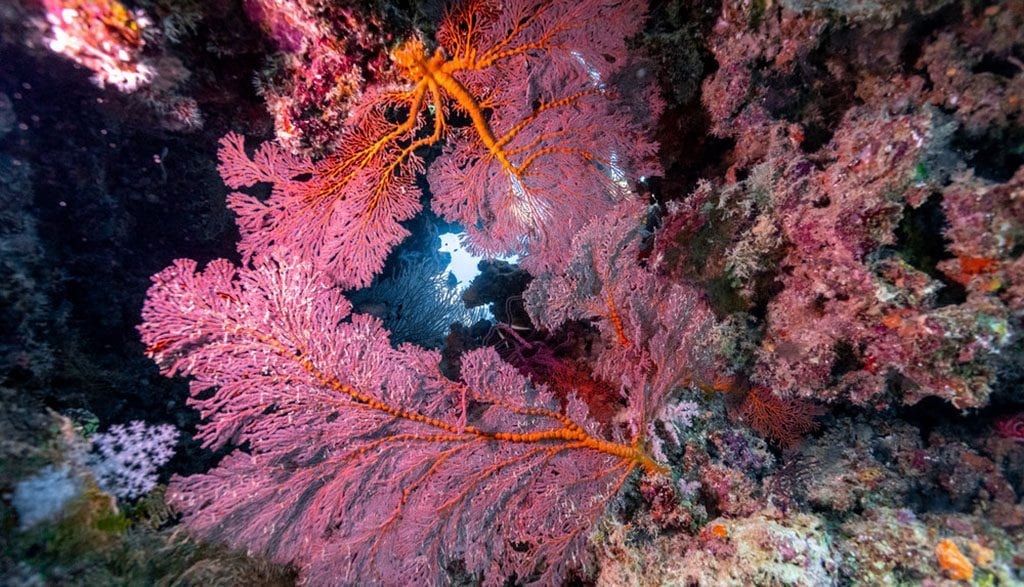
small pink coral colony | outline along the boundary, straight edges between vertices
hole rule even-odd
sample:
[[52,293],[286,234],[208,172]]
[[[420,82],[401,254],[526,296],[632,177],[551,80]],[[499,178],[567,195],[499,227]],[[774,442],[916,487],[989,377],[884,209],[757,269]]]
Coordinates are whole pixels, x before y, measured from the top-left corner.
[[[702,344],[713,318],[695,291],[649,274],[637,260],[646,209],[631,196],[630,180],[655,171],[655,145],[644,138],[644,116],[625,105],[642,103],[645,116],[657,113],[661,103],[629,68],[625,41],[644,20],[640,3],[603,0],[568,2],[471,0],[454,5],[438,28],[436,48],[419,38],[407,39],[392,54],[405,83],[369,89],[350,115],[336,152],[318,163],[269,143],[246,155],[243,137],[231,133],[221,141],[220,171],[231,188],[273,183],[269,200],[236,192],[228,204],[239,216],[243,268],[219,259],[197,273],[196,263],[182,259],[153,278],[140,329],[149,354],[168,375],[191,375],[192,402],[207,420],[198,434],[208,447],[241,446],[209,473],[173,480],[168,496],[198,534],[298,564],[307,583],[440,584],[457,568],[495,586],[511,578],[534,583],[557,584],[590,565],[587,537],[634,472],[665,474],[649,448],[653,420],[677,384],[708,376],[711,355]],[[379,319],[352,313],[341,289],[365,286],[379,273],[390,250],[409,233],[400,225],[421,210],[418,177],[425,172],[435,212],[466,227],[468,247],[484,255],[516,253],[539,279],[534,299],[551,298],[547,311],[535,302],[539,323],[584,316],[600,321],[605,345],[598,374],[621,390],[625,408],[611,421],[597,421],[576,391],[535,385],[488,348],[464,354],[460,382],[441,375],[438,353],[407,344],[394,347]],[[427,166],[426,146],[443,145],[440,155]]]
[[1003,419],[996,423],[996,431],[1000,436],[1020,442],[1024,442],[1024,411],[1014,416]]
[[[168,42],[178,34],[171,18],[157,24],[142,8],[133,8],[115,0],[41,0],[45,14],[45,44],[52,51],[62,55],[92,72],[92,81],[99,87],[112,87],[125,94],[130,94],[149,109],[159,124],[167,130],[187,132],[199,130],[204,124],[203,115],[195,98],[182,93],[184,84],[191,74],[182,62],[168,52]],[[190,28],[188,18],[183,18],[181,27]]]
[[142,57],[143,49],[146,44],[145,31],[152,23],[141,10],[130,10],[115,0],[84,1],[80,0],[44,0],[50,35],[48,41],[51,50],[65,55],[94,72],[94,81],[101,87],[109,84],[125,92],[132,92],[150,83],[156,74],[155,68]]

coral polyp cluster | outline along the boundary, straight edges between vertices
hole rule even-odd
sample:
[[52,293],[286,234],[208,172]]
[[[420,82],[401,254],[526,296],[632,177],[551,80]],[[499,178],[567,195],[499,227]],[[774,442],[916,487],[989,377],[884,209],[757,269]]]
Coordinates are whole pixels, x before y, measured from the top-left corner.
[[130,10],[115,0],[94,2],[84,1],[64,1],[52,0],[47,3],[47,21],[50,26],[49,46],[51,50],[66,55],[95,72],[95,81],[101,87],[109,83],[124,92],[132,92],[150,83],[156,74],[154,68],[143,60],[142,53],[145,44],[145,30],[153,24],[141,10]]

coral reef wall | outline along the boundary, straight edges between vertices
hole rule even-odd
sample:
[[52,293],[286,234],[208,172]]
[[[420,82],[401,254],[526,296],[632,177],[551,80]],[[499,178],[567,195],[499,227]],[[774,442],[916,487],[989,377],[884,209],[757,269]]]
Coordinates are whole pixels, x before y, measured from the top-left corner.
[[[435,0],[17,0],[0,3],[0,442],[0,584],[306,584],[887,585],[1018,585],[1024,573],[1024,0],[586,0]],[[444,273],[438,234],[459,231],[467,248],[488,257],[472,286],[459,292]]]

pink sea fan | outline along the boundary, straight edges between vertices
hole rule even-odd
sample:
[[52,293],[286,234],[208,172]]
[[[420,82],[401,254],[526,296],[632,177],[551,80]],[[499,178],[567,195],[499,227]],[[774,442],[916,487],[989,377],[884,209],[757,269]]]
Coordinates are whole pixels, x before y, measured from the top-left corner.
[[[645,139],[642,126],[660,113],[661,101],[645,84],[637,82],[628,90],[616,77],[629,65],[625,39],[637,32],[643,20],[642,3],[606,1],[544,3],[522,0],[500,7],[487,2],[467,2],[462,9],[494,13],[493,18],[465,16],[477,26],[467,35],[439,34],[443,50],[457,60],[486,62],[487,68],[467,68],[453,76],[462,84],[479,90],[478,102],[491,106],[487,123],[491,136],[478,132],[455,132],[428,175],[434,197],[433,209],[448,220],[460,222],[467,230],[466,241],[471,250],[485,256],[530,253],[523,265],[535,274],[561,267],[569,252],[572,236],[589,219],[601,216],[627,194],[631,180],[660,170],[654,160],[657,145]],[[629,105],[626,100],[646,106],[638,108]]]
[[[267,202],[239,191],[229,196],[228,206],[237,213],[242,238],[239,248],[246,260],[263,251],[282,246],[325,269],[341,286],[364,288],[381,269],[390,249],[410,234],[399,222],[412,218],[420,211],[419,192],[414,183],[414,171],[422,169],[419,159],[411,153],[400,170],[409,169],[385,182],[374,173],[392,153],[388,151],[370,155],[363,152],[373,135],[356,129],[345,140],[343,149],[322,162],[314,164],[306,158],[288,153],[273,143],[262,144],[251,158],[244,151],[244,137],[231,133],[221,140],[219,170],[228,186],[239,188],[265,182],[273,184],[273,190]],[[385,125],[383,111],[376,111],[378,125]],[[362,160],[367,168],[355,165]]]
[[691,286],[661,278],[640,265],[640,243],[648,234],[645,229],[646,207],[642,202],[628,200],[619,204],[607,216],[590,221],[575,237],[571,255],[563,272],[536,277],[524,294],[526,308],[534,324],[552,330],[569,320],[594,320],[602,336],[603,347],[599,349],[593,372],[602,380],[619,382],[624,392],[633,394],[639,400],[630,402],[631,422],[647,423],[646,410],[661,408],[674,388],[693,383],[710,383],[713,379],[714,351],[709,342],[714,318],[701,293]]
[[[435,213],[465,226],[469,249],[484,256],[530,253],[524,264],[534,273],[562,265],[574,232],[589,219],[600,216],[627,194],[631,179],[657,170],[655,144],[644,137],[644,117],[656,117],[661,102],[639,78],[625,84],[623,71],[628,62],[625,41],[642,23],[642,3],[595,0],[574,3],[519,0],[502,5],[484,0],[471,0],[455,5],[438,28],[441,47],[431,53],[422,39],[411,38],[394,50],[393,59],[405,83],[370,88],[352,108],[336,152],[299,175],[250,169],[260,161],[245,161],[238,140],[230,138],[222,146],[222,171],[230,185],[238,163],[243,170],[238,175],[274,183],[273,193],[265,203],[249,195],[233,194],[229,206],[240,215],[241,251],[248,256],[278,245],[328,271],[345,287],[364,287],[381,268],[389,251],[409,234],[400,224],[421,210],[417,175],[425,171],[422,149],[445,142],[444,151],[428,172]],[[643,116],[632,115],[629,100],[644,102]],[[630,85],[637,86],[636,95],[623,95]],[[612,76],[623,82],[613,88]]]
[[569,320],[585,319],[599,316],[605,318],[599,323],[608,333],[608,338],[628,345],[630,325],[622,322],[619,308],[637,283],[644,280],[644,272],[639,263],[639,242],[648,234],[644,226],[648,209],[642,200],[631,199],[620,204],[609,214],[595,218],[576,235],[571,256],[565,263],[566,268],[563,272],[538,276],[525,294],[527,307],[534,324],[552,330]]
[[582,401],[572,394],[564,404],[543,386],[535,386],[488,348],[469,352],[462,359],[463,384],[444,379],[438,368],[439,354],[410,345],[393,348],[379,320],[365,315],[350,315],[351,306],[314,266],[278,255],[255,257],[252,268],[237,269],[222,259],[196,274],[196,263],[182,259],[154,277],[143,312],[142,339],[165,374],[191,375],[192,403],[207,420],[198,433],[206,446],[245,445],[207,474],[174,479],[168,498],[185,513],[185,524],[204,537],[265,552],[278,561],[295,561],[309,584],[437,584],[445,582],[447,566],[459,563],[493,586],[514,575],[524,582],[558,584],[591,559],[586,547],[590,530],[629,475],[638,467],[653,472],[662,470],[643,452],[641,439],[603,438]]

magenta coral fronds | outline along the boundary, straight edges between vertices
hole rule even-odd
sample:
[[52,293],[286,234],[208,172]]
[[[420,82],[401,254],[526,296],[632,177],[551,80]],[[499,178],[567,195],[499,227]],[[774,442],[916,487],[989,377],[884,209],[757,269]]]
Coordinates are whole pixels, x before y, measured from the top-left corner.
[[204,537],[263,551],[277,560],[297,562],[310,583],[443,584],[447,565],[460,563],[492,585],[514,575],[525,581],[558,584],[591,559],[586,546],[590,531],[633,471],[663,472],[644,451],[641,437],[604,436],[582,400],[573,393],[563,402],[544,386],[534,386],[489,347],[469,352],[462,359],[462,384],[443,378],[438,367],[440,354],[407,344],[393,349],[387,332],[375,317],[350,314],[351,305],[312,265],[279,256],[260,256],[250,268],[238,269],[221,259],[197,274],[195,262],[180,260],[153,278],[140,329],[149,354],[168,375],[191,375],[192,400],[206,421],[198,433],[206,446],[244,445],[209,473],[173,479],[168,499],[185,513],[185,524]]
[[[655,171],[656,144],[643,138],[643,129],[611,89],[612,79],[628,63],[625,39],[638,30],[643,14],[641,3],[598,0],[565,3],[518,0],[501,5],[484,0],[472,0],[455,5],[438,29],[439,48],[431,52],[418,37],[401,44],[392,54],[405,85],[371,88],[353,109],[339,140],[340,150],[315,165],[289,158],[279,147],[264,145],[251,160],[244,153],[240,138],[230,134],[221,144],[221,172],[233,188],[269,181],[275,188],[266,202],[244,194],[233,194],[228,204],[239,216],[242,251],[247,257],[279,245],[328,272],[344,287],[364,287],[379,273],[390,250],[410,234],[401,224],[422,209],[417,175],[427,171],[423,149],[444,143],[444,149],[427,173],[435,213],[466,228],[466,246],[483,257],[530,253],[525,262],[531,272],[561,266],[577,229],[627,195],[628,179]],[[638,98],[657,113],[661,101],[646,87]]]
[[1014,416],[997,421],[995,425],[996,431],[1000,436],[1020,442],[1024,442],[1024,411]]

